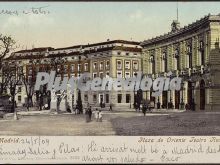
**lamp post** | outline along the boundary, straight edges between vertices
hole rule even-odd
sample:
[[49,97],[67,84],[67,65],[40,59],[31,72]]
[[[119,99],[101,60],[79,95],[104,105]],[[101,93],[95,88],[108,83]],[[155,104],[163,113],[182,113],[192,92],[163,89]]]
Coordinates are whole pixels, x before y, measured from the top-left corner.
[[139,87],[139,90],[137,92],[137,106],[140,112],[140,107],[143,97],[143,93],[141,89]]
[[131,94],[129,98],[130,106],[130,110],[131,108]]
[[180,109],[183,110],[184,108],[183,94],[184,90],[184,82],[182,82],[181,85],[182,94],[181,98]]
[[[76,108],[77,107],[79,111],[79,113],[83,113],[83,108],[82,104],[81,93],[80,89],[78,89],[78,96]],[[81,61],[81,54],[85,53],[84,52],[83,48],[81,47],[79,58],[78,65],[78,72],[80,78]]]
[[161,109],[160,108],[161,103],[160,105],[160,99],[158,95],[157,109]]
[[134,88],[133,93],[134,91],[134,99],[133,108],[136,109],[136,97],[135,92],[136,82],[135,80]]
[[195,111],[195,106],[194,95],[194,91],[195,85],[193,81],[192,83],[192,97],[191,106],[191,110]]

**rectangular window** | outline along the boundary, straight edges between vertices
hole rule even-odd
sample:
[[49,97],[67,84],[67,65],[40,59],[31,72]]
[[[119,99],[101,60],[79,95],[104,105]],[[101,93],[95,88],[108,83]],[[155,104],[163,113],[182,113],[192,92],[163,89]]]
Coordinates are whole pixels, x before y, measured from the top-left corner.
[[96,70],[98,69],[97,66],[98,68],[97,63],[98,62],[94,62],[93,65],[93,69]]
[[122,71],[117,71],[117,78],[122,78]]
[[137,77],[137,73],[135,72],[133,72],[133,77]]
[[109,72],[106,72],[106,77],[109,77]]
[[106,103],[109,103],[109,94],[106,94]]
[[93,96],[93,102],[97,102],[97,95],[95,93]]
[[138,70],[139,66],[138,68],[138,61],[133,61],[133,68],[134,70]]
[[93,78],[96,78],[97,77],[97,73],[93,73]]
[[78,64],[78,71],[81,71],[81,64]]
[[102,60],[100,63],[100,70],[103,70],[104,68],[104,64]]
[[74,72],[75,70],[75,65],[73,64],[71,64],[71,72]]
[[118,94],[118,103],[122,103],[122,94]]
[[87,102],[88,100],[88,95],[86,93],[84,96],[84,101]]
[[67,73],[68,71],[68,65],[64,65],[64,73]]
[[126,103],[130,103],[131,97],[130,99],[130,94],[126,94]]
[[18,87],[18,93],[21,93],[22,91],[22,87]]
[[28,71],[29,75],[32,75],[33,72],[32,67],[29,67],[29,73]]
[[18,99],[19,104],[21,101],[21,96],[19,94]]
[[125,78],[130,78],[130,72],[125,72]]
[[103,76],[103,72],[100,72],[99,75],[99,76],[102,80]]
[[117,69],[122,69],[122,60],[117,60]]
[[109,70],[110,68],[110,61],[106,61],[106,70]]
[[130,61],[125,61],[125,69],[130,69]]
[[88,71],[89,70],[88,63],[85,63],[84,66],[84,71]]

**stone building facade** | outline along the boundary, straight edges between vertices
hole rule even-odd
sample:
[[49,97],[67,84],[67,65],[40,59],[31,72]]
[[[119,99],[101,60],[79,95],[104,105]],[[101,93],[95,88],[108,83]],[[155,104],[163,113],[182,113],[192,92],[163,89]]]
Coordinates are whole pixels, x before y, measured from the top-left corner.
[[[172,24],[171,32],[142,42],[141,45],[143,48],[143,72],[154,78],[162,76],[167,77],[179,76],[183,78],[182,86],[180,91],[164,91],[162,95],[156,98],[151,98],[151,92],[145,93],[145,98],[153,100],[155,104],[159,103],[162,108],[167,108],[168,103],[172,103],[175,109],[183,108],[186,104],[190,105],[195,101],[195,110],[211,110],[220,108],[220,52],[219,46],[220,24],[220,15],[208,15],[193,23],[181,28],[180,29],[178,21],[174,21]],[[172,76],[167,74],[172,71]]]
[[[99,43],[84,45],[78,45],[70,47],[54,49],[50,47],[40,48],[36,48],[29,50],[22,50],[11,54],[4,62],[5,66],[11,65],[15,65],[22,69],[29,79],[35,83],[37,72],[46,72],[50,73],[51,69],[56,71],[56,76],[67,77],[76,77],[81,75],[86,72],[90,73],[93,78],[98,77],[102,78],[106,77],[117,78],[117,77],[124,78],[131,77],[137,72],[142,70],[142,55],[141,57],[142,50],[139,42],[120,40],[108,41]],[[124,106],[129,107],[133,102],[134,96],[133,92],[119,91],[86,91],[81,93],[82,101],[85,107],[88,103],[93,106],[99,106],[100,102],[105,103],[107,107],[111,103],[115,106]],[[18,86],[18,93],[16,96],[16,101],[18,105],[23,105],[27,100],[27,95],[25,90],[25,86],[22,84]],[[73,95],[68,94],[66,98],[61,103],[61,108],[68,102],[69,105],[75,106],[79,91],[75,90]],[[34,93],[33,100],[37,104],[38,97],[37,93]],[[51,104],[52,108],[56,108],[56,100],[51,99],[55,102]],[[48,95],[44,93],[44,100],[48,100]],[[54,99],[54,92],[50,93],[50,97]]]

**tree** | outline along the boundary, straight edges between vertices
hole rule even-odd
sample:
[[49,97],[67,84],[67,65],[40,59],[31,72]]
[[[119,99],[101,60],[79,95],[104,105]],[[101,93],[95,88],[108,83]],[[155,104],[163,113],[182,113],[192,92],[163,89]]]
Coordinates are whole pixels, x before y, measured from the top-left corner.
[[[57,73],[55,73],[55,77],[57,77],[57,75],[61,75],[62,78],[62,76],[64,68],[63,70],[62,65],[66,62],[64,58],[59,56],[60,57],[55,57],[51,58],[47,61],[50,66],[51,66],[51,70],[53,70]],[[66,96],[66,91],[56,91],[55,94],[57,104],[57,108],[56,109],[57,113],[59,112],[60,108],[60,104],[63,98],[67,99],[65,98],[67,97],[63,97]]]
[[16,120],[18,119],[17,115],[16,104],[15,97],[18,91],[17,90],[17,86],[20,85],[21,85],[22,81],[21,82],[21,77],[19,68],[16,63],[17,62],[12,62],[11,65],[3,65],[3,70],[4,84],[7,84],[7,87],[9,91],[11,99],[12,107],[12,112],[14,112],[14,119]]
[[23,84],[24,84],[27,97],[27,109],[29,112],[29,108],[32,107],[33,107],[33,96],[35,92],[34,90],[35,78],[34,74],[32,74],[29,76],[27,72],[26,74],[24,73],[21,74]]
[[[16,43],[14,39],[13,39],[9,36],[7,36],[0,34],[0,72],[2,72],[1,69],[2,71],[2,66],[3,60],[9,53],[17,48],[15,45]],[[0,96],[3,92],[4,84],[1,82]],[[0,76],[1,78],[1,74]]]
[[[25,73],[23,71],[21,75],[22,77],[22,81],[25,87],[25,89],[27,97],[27,109],[29,112],[29,108],[32,107],[33,107],[33,96],[35,92],[34,88],[36,79],[37,69],[36,69],[38,64],[43,60],[39,59],[36,59],[31,61],[31,66],[29,66],[27,70],[29,72]],[[39,93],[40,97],[42,95],[44,95],[38,92],[35,93]],[[42,105],[40,105],[40,109],[42,109]]]
[[83,108],[81,96],[81,92],[82,91],[78,90],[78,94],[77,107],[79,111],[80,114],[84,113],[83,112]]

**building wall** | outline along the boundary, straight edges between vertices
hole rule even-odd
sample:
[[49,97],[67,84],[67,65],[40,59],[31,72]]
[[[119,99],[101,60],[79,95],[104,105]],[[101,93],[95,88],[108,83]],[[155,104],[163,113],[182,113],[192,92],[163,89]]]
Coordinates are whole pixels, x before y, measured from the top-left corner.
[[[189,100],[194,98],[196,105],[196,110],[203,109],[201,102],[205,101],[205,109],[211,109],[215,108],[220,107],[219,99],[219,89],[220,85],[219,76],[219,62],[220,58],[219,45],[220,21],[220,16],[206,16],[200,20],[179,30],[175,33],[171,33],[171,32],[164,36],[156,37],[153,39],[144,41],[141,45],[143,46],[144,57],[143,64],[143,69],[144,73],[151,74],[155,75],[155,79],[158,76],[165,76],[170,70],[176,76],[184,77],[184,92],[180,91],[180,96],[179,98],[175,92],[168,92],[167,97],[172,99],[173,101],[177,98],[180,103],[183,95],[184,104],[188,103],[190,105]],[[164,74],[162,58],[163,58],[163,52],[167,52],[167,72]],[[193,90],[193,96],[189,99],[190,96],[188,95],[189,87],[188,82],[192,82],[195,86]],[[153,74],[151,70],[152,65],[151,61],[151,55],[155,55],[155,71]],[[177,67],[175,55],[177,49],[178,51],[179,57],[179,68],[175,68]],[[191,54],[192,58],[192,67],[189,66],[189,54]],[[201,84],[203,80],[205,83],[205,92],[202,91],[203,88]],[[204,53],[204,64],[202,61],[202,50]],[[162,96],[158,97],[161,103],[163,97]],[[189,46],[191,46],[191,53],[189,53]]]
[[[36,80],[36,75],[38,71],[45,71],[49,73],[52,70],[58,71],[59,67],[61,72],[57,72],[57,76],[62,76],[60,77],[68,76],[68,77],[81,75],[85,72],[91,73],[93,80],[95,72],[99,78],[101,73],[102,73],[105,78],[108,72],[110,77],[115,78],[117,77],[117,60],[122,60],[122,69],[121,69],[124,79],[125,71],[130,71],[130,77],[134,72],[141,71],[141,48],[136,42],[122,41],[113,41],[113,43],[109,42],[99,43],[90,45],[82,46],[76,46],[68,48],[64,48],[45,50],[44,49],[24,50],[18,52],[14,54],[15,56],[6,60],[6,61],[11,62],[22,63],[23,69],[26,75],[32,77]],[[86,107],[88,103],[94,106],[99,106],[101,101],[101,94],[103,98],[103,103],[106,103],[106,107],[111,103],[115,106],[129,106],[131,103],[126,102],[126,94],[132,94],[129,102],[133,102],[133,92],[119,91],[120,92],[112,91],[100,91],[96,92],[92,91],[82,91],[81,96],[84,106]],[[73,95],[69,93],[69,87],[67,90],[67,98],[62,100],[61,105],[61,109],[65,110],[66,102],[71,106],[75,106],[78,96],[78,90],[74,90],[74,94]],[[23,105],[27,97],[24,85],[21,85],[21,91],[16,96],[16,100],[19,105]],[[56,63],[56,67],[55,69],[50,59],[54,60],[58,58],[62,58],[63,62],[59,63]],[[56,109],[56,98],[54,93],[52,91],[52,109]],[[131,65],[129,70],[125,70],[125,61],[131,61]],[[136,70],[132,68],[132,61],[136,61],[139,66]],[[33,98],[35,105],[39,104],[38,103],[36,93]],[[121,103],[118,104],[118,95],[122,93]],[[87,72],[84,68],[86,63],[88,64],[88,68]],[[93,67],[95,61],[97,64],[97,70]],[[99,68],[102,61],[103,63],[103,69]],[[22,57],[18,61],[16,56]],[[107,67],[107,61],[109,61],[109,67]],[[74,64],[74,70],[71,69]],[[78,64],[82,65],[78,68]],[[84,47],[82,52],[82,47]],[[120,52],[120,55],[117,54]],[[81,57],[79,60],[79,56]]]

